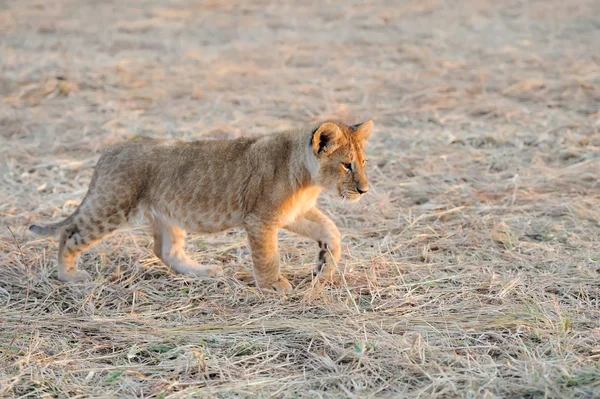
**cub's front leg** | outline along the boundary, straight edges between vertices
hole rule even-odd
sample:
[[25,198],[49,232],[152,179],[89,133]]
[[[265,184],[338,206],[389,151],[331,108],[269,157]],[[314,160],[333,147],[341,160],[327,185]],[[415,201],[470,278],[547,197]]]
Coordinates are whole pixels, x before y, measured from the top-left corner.
[[341,256],[341,236],[334,222],[315,207],[313,207],[308,212],[288,226],[285,226],[285,229],[306,237],[314,239],[317,243],[319,247],[319,253],[316,267],[315,268],[315,274],[325,279],[331,279],[335,269],[333,264],[338,264]]
[[260,224],[254,224],[245,226],[246,231],[248,235],[253,262],[253,267],[255,282],[261,291],[275,291],[279,293],[291,293],[292,287],[288,280],[280,274],[279,263],[277,228],[271,226]]

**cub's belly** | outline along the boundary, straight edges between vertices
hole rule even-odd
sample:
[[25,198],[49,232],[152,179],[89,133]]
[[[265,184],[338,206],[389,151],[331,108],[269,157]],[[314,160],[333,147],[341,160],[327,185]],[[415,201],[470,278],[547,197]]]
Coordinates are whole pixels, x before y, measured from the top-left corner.
[[215,233],[241,226],[243,219],[243,215],[240,211],[226,212],[208,212],[198,212],[183,220],[181,222],[185,229],[191,232],[204,233]]
[[142,209],[143,214],[152,222],[153,221],[163,224],[178,226],[189,232],[204,233],[214,233],[241,226],[243,221],[243,213],[239,211],[218,211],[214,209],[184,209],[173,207],[169,207],[148,206]]

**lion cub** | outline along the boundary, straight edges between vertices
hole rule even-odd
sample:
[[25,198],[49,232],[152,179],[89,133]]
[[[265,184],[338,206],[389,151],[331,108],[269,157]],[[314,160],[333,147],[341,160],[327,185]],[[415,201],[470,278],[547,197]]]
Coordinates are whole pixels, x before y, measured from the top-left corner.
[[280,227],[318,241],[319,251],[316,272],[326,279],[332,272],[332,262],[338,262],[341,254],[340,234],[334,223],[314,206],[322,187],[349,201],[357,201],[368,191],[365,148],[373,126],[372,120],[355,126],[329,122],[315,126],[258,137],[229,140],[188,142],[147,140],[128,142],[107,150],[98,161],[87,193],[78,209],[63,221],[47,226],[30,225],[30,230],[42,236],[60,232],[58,259],[58,278],[65,281],[83,280],[90,277],[87,272],[77,269],[77,260],[83,251],[140,214],[148,219],[153,229],[155,254],[176,272],[205,277],[219,276],[223,273],[219,266],[199,265],[184,253],[186,231],[211,233],[242,226],[249,236],[256,285],[262,290],[289,293],[293,289],[287,279],[280,274],[277,235]]

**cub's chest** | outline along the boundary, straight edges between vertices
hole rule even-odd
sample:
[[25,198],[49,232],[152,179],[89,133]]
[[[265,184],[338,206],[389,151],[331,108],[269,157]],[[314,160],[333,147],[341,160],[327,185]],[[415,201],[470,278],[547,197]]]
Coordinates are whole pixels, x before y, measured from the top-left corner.
[[281,226],[285,226],[291,223],[299,217],[306,213],[309,209],[313,207],[321,191],[321,187],[310,187],[298,191],[281,205],[280,212],[279,223]]

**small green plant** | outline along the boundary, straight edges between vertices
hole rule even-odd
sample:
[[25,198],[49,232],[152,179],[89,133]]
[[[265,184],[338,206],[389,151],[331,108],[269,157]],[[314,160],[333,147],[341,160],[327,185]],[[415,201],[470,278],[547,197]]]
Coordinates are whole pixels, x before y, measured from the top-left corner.
[[109,383],[113,382],[120,377],[123,373],[122,371],[118,371],[107,378],[106,382]]

